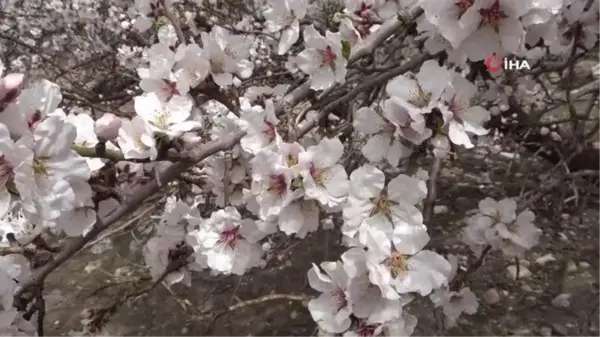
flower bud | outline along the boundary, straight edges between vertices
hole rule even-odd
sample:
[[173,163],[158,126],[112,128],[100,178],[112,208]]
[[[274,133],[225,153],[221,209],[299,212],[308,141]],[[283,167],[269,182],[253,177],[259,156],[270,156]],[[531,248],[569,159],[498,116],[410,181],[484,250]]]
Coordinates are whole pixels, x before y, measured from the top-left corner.
[[122,120],[114,114],[110,113],[106,113],[96,121],[94,131],[99,138],[106,141],[114,140],[118,136],[119,130],[121,126]]
[[16,98],[19,94],[24,80],[24,75],[20,73],[12,73],[7,75],[0,79],[0,103],[6,103],[10,102]]

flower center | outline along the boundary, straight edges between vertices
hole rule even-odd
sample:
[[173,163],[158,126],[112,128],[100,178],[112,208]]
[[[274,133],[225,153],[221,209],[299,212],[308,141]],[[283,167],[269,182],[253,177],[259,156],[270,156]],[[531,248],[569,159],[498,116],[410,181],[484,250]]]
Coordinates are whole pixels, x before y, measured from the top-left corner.
[[168,130],[169,128],[169,117],[170,117],[168,113],[161,113],[163,114],[159,114],[156,118],[156,125],[159,129],[164,130]]
[[364,19],[365,19],[368,15],[373,6],[370,3],[369,5],[362,1],[359,8],[354,14]]
[[292,167],[298,164],[299,162],[297,158],[291,155],[289,155],[287,156],[287,160],[286,162],[288,167]]
[[27,121],[29,129],[34,129],[41,120],[41,112],[38,110],[36,110],[28,119]]
[[424,108],[428,106],[432,95],[424,90],[417,84],[417,88],[410,91],[409,97],[409,102],[419,108]]
[[317,184],[323,186],[326,178],[326,173],[324,169],[315,167],[312,164],[309,170],[311,175],[313,179]]
[[47,165],[48,159],[44,158],[40,158],[38,159],[34,159],[32,167],[33,171],[36,176],[47,176],[49,175],[48,171],[48,167]]
[[286,192],[287,188],[287,182],[285,177],[282,173],[277,175],[271,175],[268,190],[269,191],[279,196],[281,196]]
[[458,7],[459,14],[458,17],[460,19],[465,12],[474,4],[474,0],[460,0],[454,4]]
[[408,269],[408,260],[406,255],[401,254],[397,252],[393,252],[391,256],[386,261],[387,266],[388,266],[393,277],[395,278],[404,274]]
[[335,54],[330,46],[327,46],[324,50],[320,50],[320,52],[322,60],[322,65],[333,65],[334,61],[337,59],[337,55]]
[[221,244],[226,245],[233,249],[236,245],[237,241],[240,237],[239,231],[239,227],[234,227],[234,228],[227,230],[222,231],[218,242]]
[[378,198],[372,198],[371,201],[374,205],[370,215],[374,215],[380,213],[382,214],[391,221],[391,206],[397,205],[397,203],[388,199],[386,191],[382,191]]
[[344,289],[337,287],[331,294],[337,310],[338,312],[342,309],[346,307],[348,303]]
[[271,122],[265,121],[266,128],[264,131],[264,133],[269,140],[273,140],[275,138],[276,132],[276,128],[275,124]]
[[0,185],[5,185],[12,175],[13,169],[12,164],[8,161],[4,155],[0,155]]
[[362,337],[370,337],[375,335],[375,332],[377,328],[378,327],[374,325],[370,325],[365,322],[361,320],[355,330],[356,335]]
[[164,86],[161,88],[163,93],[167,96],[167,99],[171,99],[173,96],[177,95],[181,95],[177,88],[176,87],[176,83],[168,80],[167,79],[163,79]]
[[498,33],[499,26],[502,20],[503,19],[508,17],[500,8],[499,0],[496,0],[489,9],[480,9],[480,13],[482,20],[480,26],[481,27],[488,25],[493,28]]
[[452,112],[455,119],[460,120],[463,114],[467,107],[468,106],[466,102],[456,99],[456,95],[452,97],[451,101],[447,102],[448,110]]
[[390,123],[386,123],[386,124],[383,128],[381,132],[384,134],[394,134],[396,130],[395,126],[394,125]]

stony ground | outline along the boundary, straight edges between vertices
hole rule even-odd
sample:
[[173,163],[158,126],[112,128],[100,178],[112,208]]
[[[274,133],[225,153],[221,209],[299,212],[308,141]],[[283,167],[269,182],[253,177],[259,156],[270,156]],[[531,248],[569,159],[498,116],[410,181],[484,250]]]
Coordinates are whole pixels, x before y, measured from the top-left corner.
[[[499,255],[490,255],[480,271],[467,283],[480,299],[480,309],[477,314],[461,318],[457,327],[443,332],[428,305],[416,305],[410,310],[421,318],[416,335],[598,335],[598,212],[593,208],[580,214],[560,216],[559,220],[547,220],[543,214],[538,214],[537,225],[545,230],[540,245],[533,250],[526,260],[520,261],[520,276],[517,281],[507,270],[513,261],[507,262]],[[257,303],[245,302],[272,294],[313,295],[305,280],[312,261],[332,260],[339,256],[339,239],[334,231],[322,231],[301,241],[286,241],[284,255],[269,264],[265,270],[258,270],[242,277],[211,277],[207,274],[197,274],[190,288],[178,285],[170,289],[160,286],[121,307],[108,324],[107,333],[122,335],[311,335],[317,332],[303,301],[287,299],[269,299]],[[138,257],[129,253],[132,241],[130,233],[116,239],[110,252],[97,255],[89,252],[81,254],[52,275],[47,290],[60,289],[65,298],[46,315],[48,333],[65,335],[80,328],[82,309],[104,306],[131,291],[144,273]],[[486,195],[499,197],[518,195],[528,183],[535,185],[535,181],[519,172],[528,168],[509,160],[492,160],[480,158],[460,158],[457,162],[449,163],[440,178],[439,199],[435,221],[430,227],[431,236],[440,242],[452,252],[465,255],[469,253],[456,237],[463,225],[460,220],[466,212],[476,207],[478,201]],[[230,312],[224,309],[243,302]],[[554,300],[560,293],[562,301]],[[215,319],[217,313],[225,314]]]

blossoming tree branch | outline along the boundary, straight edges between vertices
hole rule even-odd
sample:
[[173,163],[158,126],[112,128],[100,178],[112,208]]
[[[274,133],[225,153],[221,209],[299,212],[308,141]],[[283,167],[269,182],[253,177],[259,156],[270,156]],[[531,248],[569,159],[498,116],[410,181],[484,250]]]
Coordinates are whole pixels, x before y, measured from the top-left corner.
[[[346,251],[335,260],[314,264],[305,277],[320,295],[288,294],[288,298],[304,300],[321,335],[408,336],[414,332],[419,320],[407,307],[413,301],[431,301],[444,315],[444,327],[452,326],[462,314],[475,314],[479,301],[468,285],[468,277],[494,252],[517,261],[538,243],[541,231],[529,206],[536,200],[508,196],[500,201],[487,197],[480,201],[478,210],[466,218],[462,238],[473,254],[467,266],[461,269],[455,256],[442,251],[429,236],[428,225],[435,220],[436,180],[444,163],[460,148],[472,151],[483,138],[502,131],[518,139],[535,135],[561,141],[557,130],[531,124],[552,106],[540,94],[530,94],[539,74],[552,72],[572,84],[575,63],[598,46],[598,0],[517,1],[499,0],[275,0],[238,2],[170,0],[137,0],[133,3],[110,7],[110,33],[120,39],[121,46],[102,41],[105,52],[116,54],[124,77],[137,86],[134,90],[110,87],[102,95],[131,101],[134,113],[126,116],[113,106],[97,104],[84,86],[69,84],[70,73],[81,65],[44,54],[44,50],[63,50],[41,40],[45,32],[39,27],[22,36],[0,35],[2,43],[26,55],[36,56],[29,61],[6,54],[0,65],[0,203],[2,245],[0,263],[0,332],[5,335],[44,335],[44,280],[63,263],[119,229],[123,220],[159,193],[167,195],[163,210],[154,216],[151,238],[144,243],[143,255],[151,280],[148,291],[160,283],[194,285],[192,273],[209,269],[213,274],[240,275],[265,267],[271,248],[270,237],[281,233],[300,240],[312,232],[340,231]],[[598,83],[564,89],[575,134],[589,132],[578,126],[596,108]],[[83,2],[79,8],[44,3],[48,11],[64,18],[81,16],[84,23],[101,22],[93,2]],[[488,72],[484,62],[489,56],[525,59],[532,69]],[[124,299],[112,307],[89,314],[84,333],[98,334]],[[589,110],[578,112],[572,101],[592,93]],[[5,12],[19,18],[21,6],[8,0]],[[20,20],[6,21],[20,31]],[[43,79],[42,67],[55,69]],[[561,158],[558,162],[573,166],[574,160]]]

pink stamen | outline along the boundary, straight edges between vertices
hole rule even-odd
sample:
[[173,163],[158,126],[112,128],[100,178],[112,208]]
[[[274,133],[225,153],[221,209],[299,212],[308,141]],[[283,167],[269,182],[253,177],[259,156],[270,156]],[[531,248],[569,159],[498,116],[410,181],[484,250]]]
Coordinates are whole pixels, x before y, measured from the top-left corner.
[[459,8],[459,18],[461,18],[464,13],[474,4],[474,0],[460,0],[454,4]]
[[325,49],[320,51],[322,59],[322,65],[332,65],[335,60],[337,59],[337,55],[335,54],[330,46],[327,46]]
[[276,127],[273,123],[265,121],[266,129],[264,130],[264,134],[271,140],[273,140],[275,138],[276,134]]
[[173,96],[177,95],[181,95],[180,93],[176,87],[176,83],[165,79],[163,79],[163,83],[166,85],[162,88],[162,92],[167,96],[167,99],[171,99]]
[[331,293],[332,297],[333,297],[336,308],[338,311],[344,308],[348,305],[348,303],[344,289],[338,288],[336,290]]
[[453,96],[452,100],[449,102],[447,102],[449,111],[451,111],[456,119],[460,119],[465,109],[465,106],[460,102],[455,100],[455,96]]
[[36,110],[28,119],[28,121],[27,121],[29,129],[34,129],[41,120],[42,119],[41,112],[38,110]]
[[366,19],[370,10],[372,9],[372,5],[367,5],[364,1],[362,2],[361,2],[359,10],[354,13],[364,19]]
[[231,229],[221,232],[220,238],[218,242],[221,244],[227,245],[233,249],[235,246],[240,236],[239,233],[239,227],[236,227]]
[[495,30],[498,31],[499,26],[502,19],[506,18],[507,16],[500,8],[499,0],[496,0],[490,8],[486,9],[480,9],[480,14],[482,17],[482,21],[480,26],[489,25]]
[[365,337],[370,337],[374,336],[377,326],[373,325],[368,325],[363,321],[361,321],[355,331],[358,336]]
[[287,182],[285,177],[282,173],[278,175],[271,175],[270,178],[269,191],[276,194],[276,195],[281,196],[286,192],[287,188]]

